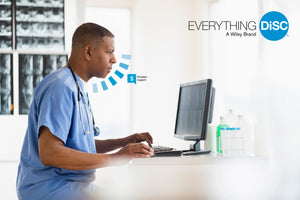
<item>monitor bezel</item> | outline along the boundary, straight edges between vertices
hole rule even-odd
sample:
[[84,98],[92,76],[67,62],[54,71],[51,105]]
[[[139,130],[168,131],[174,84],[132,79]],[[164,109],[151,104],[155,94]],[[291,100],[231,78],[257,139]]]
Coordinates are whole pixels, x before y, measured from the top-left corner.
[[[210,103],[211,99],[212,89],[212,79],[203,79],[205,80],[201,80],[192,82],[184,83],[180,84],[179,91],[178,102],[177,106],[176,119],[174,132],[174,136],[181,139],[193,141],[198,140],[206,140],[208,122],[209,118]],[[202,128],[201,133],[198,134],[200,135],[190,134],[178,134],[177,132],[177,128],[179,109],[181,97],[181,92],[182,88],[195,85],[199,85],[200,84],[205,84],[206,86],[205,100],[204,113],[203,119],[201,123],[202,123]]]

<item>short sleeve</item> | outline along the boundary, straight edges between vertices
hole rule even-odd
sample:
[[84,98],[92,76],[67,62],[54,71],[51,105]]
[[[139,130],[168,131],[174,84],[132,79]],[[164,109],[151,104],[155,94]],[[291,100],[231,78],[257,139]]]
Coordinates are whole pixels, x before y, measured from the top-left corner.
[[73,98],[75,93],[71,90],[72,89],[59,81],[59,83],[50,86],[50,87],[39,101],[41,101],[38,104],[40,105],[38,115],[38,128],[37,132],[39,133],[40,126],[44,126],[49,129],[51,133],[60,139],[66,144],[71,124],[73,112],[74,104]]

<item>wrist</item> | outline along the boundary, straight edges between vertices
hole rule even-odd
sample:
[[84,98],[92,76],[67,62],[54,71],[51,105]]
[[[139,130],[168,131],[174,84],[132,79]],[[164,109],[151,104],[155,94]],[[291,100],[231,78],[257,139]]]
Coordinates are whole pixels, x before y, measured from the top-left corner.
[[126,163],[130,160],[128,157],[128,156],[121,154],[123,153],[117,152],[115,153],[109,154],[111,159],[112,165],[114,165],[118,166],[122,165]]
[[116,161],[118,157],[119,156],[115,153],[109,154],[104,154],[100,153],[98,154],[99,156],[99,163],[101,163],[99,167],[106,167],[115,165]]
[[133,143],[137,143],[137,139],[138,135],[137,133],[130,135],[127,137],[128,143],[127,144]]
[[133,141],[131,136],[126,136],[128,137],[123,138],[121,144],[122,142],[122,146],[125,146],[131,143],[134,143],[134,141]]

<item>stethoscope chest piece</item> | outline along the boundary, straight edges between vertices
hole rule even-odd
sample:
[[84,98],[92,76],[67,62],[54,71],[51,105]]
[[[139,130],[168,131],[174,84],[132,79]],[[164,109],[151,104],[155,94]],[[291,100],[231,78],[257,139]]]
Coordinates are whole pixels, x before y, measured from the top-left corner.
[[97,126],[93,126],[94,132],[94,136],[99,136],[100,132],[100,128]]

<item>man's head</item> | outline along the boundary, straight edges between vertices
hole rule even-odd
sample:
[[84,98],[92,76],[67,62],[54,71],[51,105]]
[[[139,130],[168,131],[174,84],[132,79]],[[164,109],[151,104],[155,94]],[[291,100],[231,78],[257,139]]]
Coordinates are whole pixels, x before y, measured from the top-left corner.
[[82,49],[85,45],[89,44],[93,44],[94,45],[102,41],[105,36],[114,38],[114,36],[110,31],[103,27],[97,24],[93,23],[84,23],[76,29],[73,35],[72,40],[72,48],[76,48],[81,47]]
[[103,27],[99,25],[92,23],[84,23],[76,29],[73,35],[72,42],[72,54],[75,53],[74,57],[79,57],[83,59],[83,62],[86,66],[86,75],[88,79],[93,78],[91,77],[105,78],[112,68],[112,64],[117,63],[114,54],[113,55],[114,49],[114,35],[110,31]]

